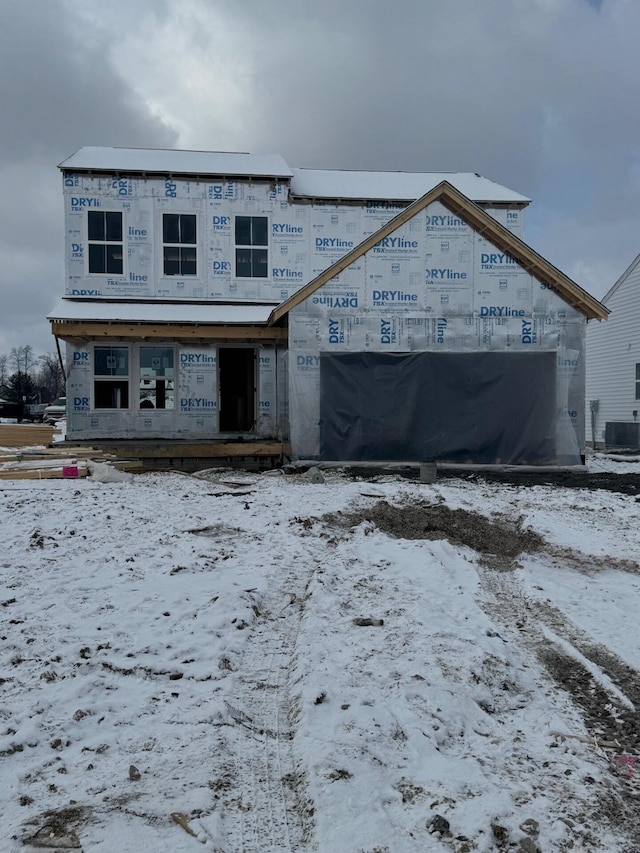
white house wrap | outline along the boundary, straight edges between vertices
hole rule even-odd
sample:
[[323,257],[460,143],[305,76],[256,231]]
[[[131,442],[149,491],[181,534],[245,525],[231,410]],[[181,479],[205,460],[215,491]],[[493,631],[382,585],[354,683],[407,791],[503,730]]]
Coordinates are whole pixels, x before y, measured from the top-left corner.
[[68,342],[68,436],[75,438],[165,438],[169,439],[290,438],[293,456],[344,460],[378,459],[551,464],[579,462],[584,444],[584,347],[586,319],[607,317],[601,305],[522,242],[524,197],[477,175],[346,172],[290,169],[282,158],[251,155],[93,148],[82,150],[62,164],[66,223],[66,294],[50,317],[54,334]]

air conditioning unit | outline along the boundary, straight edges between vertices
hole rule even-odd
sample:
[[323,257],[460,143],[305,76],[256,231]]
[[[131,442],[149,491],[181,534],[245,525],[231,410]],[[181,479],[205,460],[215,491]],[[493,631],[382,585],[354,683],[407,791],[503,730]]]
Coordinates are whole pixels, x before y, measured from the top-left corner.
[[605,427],[605,446],[607,450],[640,450],[640,422],[606,422]]

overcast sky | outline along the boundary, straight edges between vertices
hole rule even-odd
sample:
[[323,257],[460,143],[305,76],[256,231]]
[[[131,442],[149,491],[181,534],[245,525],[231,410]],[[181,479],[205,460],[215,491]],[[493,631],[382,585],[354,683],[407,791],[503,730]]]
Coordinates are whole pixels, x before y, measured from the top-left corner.
[[79,0],[0,0],[0,354],[28,342],[39,353],[55,351],[46,317],[64,288],[62,190],[57,164],[84,145],[203,149],[282,154],[289,165],[323,168],[477,172],[534,199],[526,218],[526,241],[595,296],[602,297],[640,250],[640,2],[636,0],[383,0]]

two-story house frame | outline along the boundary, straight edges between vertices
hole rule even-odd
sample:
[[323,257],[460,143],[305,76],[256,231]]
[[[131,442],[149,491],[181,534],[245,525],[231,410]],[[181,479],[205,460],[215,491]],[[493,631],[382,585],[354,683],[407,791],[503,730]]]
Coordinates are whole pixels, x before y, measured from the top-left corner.
[[68,438],[203,441],[288,439],[297,458],[351,460],[441,460],[450,462],[555,464],[579,461],[584,445],[584,338],[587,319],[607,318],[602,305],[523,242],[524,196],[475,174],[352,172],[290,168],[281,157],[208,152],[83,148],[61,164],[65,211],[65,295],[49,316],[55,337],[67,343]]

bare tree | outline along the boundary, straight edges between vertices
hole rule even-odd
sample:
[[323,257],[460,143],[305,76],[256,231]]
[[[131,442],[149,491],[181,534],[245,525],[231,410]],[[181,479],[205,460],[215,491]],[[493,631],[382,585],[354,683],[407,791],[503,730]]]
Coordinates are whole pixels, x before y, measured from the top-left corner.
[[7,355],[3,352],[0,356],[0,385],[5,385],[7,377],[8,359]]
[[33,349],[32,345],[25,345],[20,347],[13,347],[10,353],[9,360],[11,366],[17,373],[30,374],[37,361]]
[[56,356],[52,354],[40,355],[38,359],[39,364],[39,368],[35,376],[35,380],[39,395],[42,401],[51,401],[65,394],[65,381],[61,364]]

